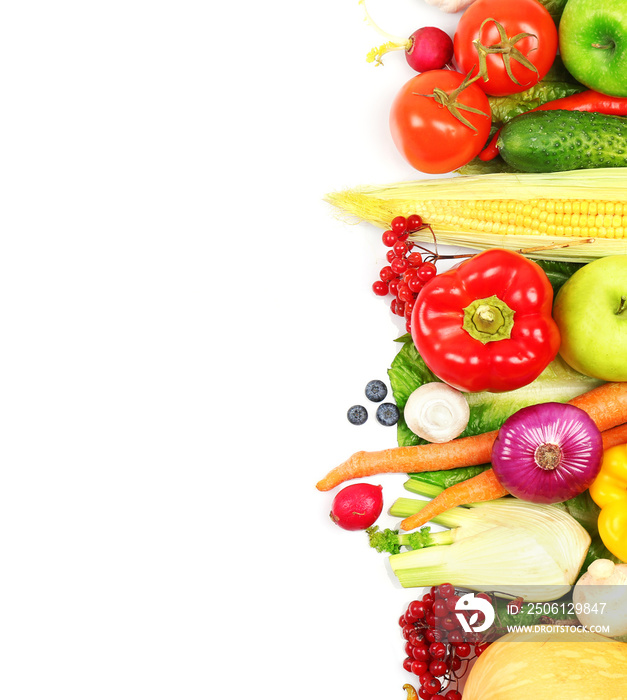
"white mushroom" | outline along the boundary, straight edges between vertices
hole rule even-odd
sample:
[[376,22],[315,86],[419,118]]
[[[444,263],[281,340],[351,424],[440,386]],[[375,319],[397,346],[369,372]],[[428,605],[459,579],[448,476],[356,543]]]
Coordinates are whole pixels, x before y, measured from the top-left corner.
[[445,442],[458,436],[466,428],[469,418],[469,405],[463,393],[442,382],[431,382],[420,386],[410,395],[404,409],[404,420],[411,431],[420,437],[430,442],[437,443]]

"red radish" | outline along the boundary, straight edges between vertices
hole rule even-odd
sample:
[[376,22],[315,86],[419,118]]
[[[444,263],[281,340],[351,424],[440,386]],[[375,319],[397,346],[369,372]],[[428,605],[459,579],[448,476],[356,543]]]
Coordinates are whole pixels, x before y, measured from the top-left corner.
[[381,513],[383,507],[382,486],[376,486],[365,483],[356,483],[343,488],[334,498],[330,514],[331,519],[340,527],[346,530],[363,530],[373,525]]
[[444,68],[451,61],[453,53],[453,42],[450,36],[437,27],[424,27],[414,32],[409,38],[410,46],[406,50],[406,59],[411,68],[419,72]]
[[366,21],[379,33],[387,39],[386,43],[371,50],[367,57],[368,62],[374,62],[378,65],[382,64],[382,56],[386,53],[396,50],[404,50],[407,62],[411,68],[420,73],[430,70],[444,69],[452,59],[454,50],[452,38],[442,30],[436,27],[423,27],[415,31],[406,39],[390,35],[379,28],[371,18],[365,7],[365,0],[359,0],[366,14]]

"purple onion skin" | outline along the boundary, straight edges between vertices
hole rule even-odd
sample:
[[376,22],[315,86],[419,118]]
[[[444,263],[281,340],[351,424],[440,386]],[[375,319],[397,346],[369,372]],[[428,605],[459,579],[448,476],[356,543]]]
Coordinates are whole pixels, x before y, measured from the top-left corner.
[[603,444],[601,432],[585,411],[569,404],[550,402],[520,409],[502,424],[492,449],[492,465],[499,482],[514,496],[530,502],[548,504],[561,502],[576,496],[589,488],[599,472],[603,455]]

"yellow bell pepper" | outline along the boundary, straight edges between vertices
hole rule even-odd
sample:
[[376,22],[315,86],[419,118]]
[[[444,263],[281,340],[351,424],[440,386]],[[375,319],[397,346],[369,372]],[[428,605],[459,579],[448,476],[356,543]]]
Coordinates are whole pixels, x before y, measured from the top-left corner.
[[601,539],[608,550],[622,561],[627,563],[627,443],[607,449],[604,454],[600,472],[590,488],[590,494],[595,502],[601,509],[598,520],[598,528]]

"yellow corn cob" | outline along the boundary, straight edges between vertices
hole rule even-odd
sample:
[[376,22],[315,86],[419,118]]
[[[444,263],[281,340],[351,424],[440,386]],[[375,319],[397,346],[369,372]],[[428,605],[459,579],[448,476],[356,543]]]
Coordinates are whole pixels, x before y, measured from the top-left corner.
[[[379,187],[364,187],[328,195],[327,201],[348,213],[382,228],[388,228],[393,217],[401,215],[419,214],[432,228],[438,243],[482,249],[494,247],[525,250],[530,257],[584,261],[610,254],[627,254],[627,167],[593,170],[543,174],[511,173],[456,177],[400,183]],[[433,242],[431,230],[424,229],[410,237],[414,240]]]

